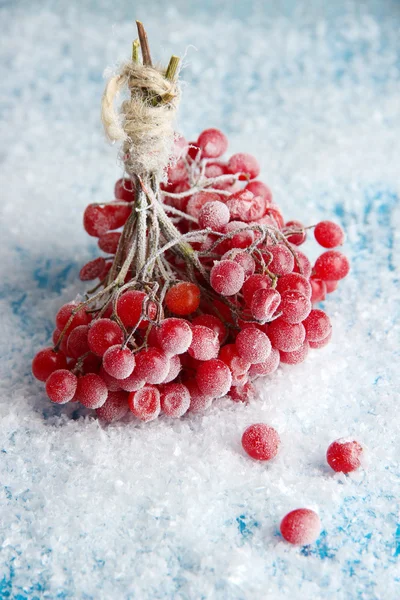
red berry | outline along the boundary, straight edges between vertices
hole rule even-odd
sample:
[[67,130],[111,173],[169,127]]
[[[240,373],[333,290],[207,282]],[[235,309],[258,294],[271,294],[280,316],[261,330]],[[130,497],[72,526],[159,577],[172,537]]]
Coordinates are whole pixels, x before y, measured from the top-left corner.
[[306,340],[299,348],[293,351],[289,352],[280,351],[280,362],[282,363],[294,365],[294,364],[298,364],[304,361],[308,353],[309,348],[309,344]]
[[222,344],[227,336],[227,331],[222,321],[217,317],[213,315],[208,314],[204,314],[196,317],[192,320],[192,325],[201,325],[206,327],[214,331],[218,335],[219,343]]
[[260,171],[259,163],[252,155],[244,153],[239,153],[233,155],[229,160],[227,166],[229,172],[234,174],[241,173],[241,175],[239,179],[243,180],[250,179],[255,179],[258,175]]
[[186,212],[191,216],[198,219],[201,210],[204,205],[210,202],[221,201],[220,196],[216,193],[215,193],[201,191],[191,196],[189,200],[186,208]]
[[309,279],[312,291],[311,296],[311,303],[314,304],[319,302],[325,300],[326,296],[326,286],[325,282],[320,279],[313,277],[310,280]]
[[218,336],[215,331],[201,325],[196,325],[192,327],[192,341],[188,351],[189,355],[195,359],[203,361],[218,357],[219,345]]
[[167,293],[165,299],[165,303],[168,309],[173,313],[180,316],[186,316],[196,311],[200,303],[200,290],[198,286],[189,282],[179,282],[170,288]]
[[89,327],[86,325],[80,325],[72,330],[68,337],[67,346],[68,356],[78,359],[83,355],[89,351],[88,337]]
[[72,400],[76,392],[78,380],[74,374],[65,369],[59,369],[51,373],[46,382],[46,393],[51,401],[58,404],[63,404]]
[[336,281],[345,278],[349,272],[350,268],[349,262],[345,255],[338,251],[334,250],[330,250],[325,252],[317,258],[314,267],[314,272],[316,277],[322,279],[323,281],[328,280],[334,280]]
[[156,419],[158,417],[161,408],[160,403],[160,394],[158,389],[155,386],[148,385],[135,392],[130,393],[128,398],[129,408],[136,417],[146,422]]
[[168,182],[170,185],[174,185],[183,182],[187,181],[188,174],[184,160],[180,159],[175,163],[170,165],[167,171]]
[[326,291],[327,293],[331,293],[337,289],[338,285],[338,281],[330,281],[326,280],[328,281],[324,281],[326,287]]
[[99,277],[103,273],[106,263],[105,259],[103,257],[99,257],[85,264],[81,269],[79,275],[81,281],[90,281],[95,279]]
[[220,130],[211,128],[203,131],[200,135],[198,139],[197,144],[201,149],[203,158],[217,158],[226,152],[228,145],[228,141],[226,137]]
[[329,465],[334,471],[339,472],[348,473],[357,470],[361,465],[361,461],[364,451],[362,446],[356,441],[342,438],[335,441],[328,447],[326,458]]
[[247,306],[251,307],[252,298],[255,292],[260,289],[270,289],[272,285],[272,279],[267,275],[255,274],[252,275],[244,282],[242,290],[244,300]]
[[[231,221],[221,229],[222,233],[227,234],[234,234],[232,237],[225,240],[219,244],[218,249],[221,253],[224,253],[231,249],[238,248],[244,249],[249,247],[254,242],[254,233],[249,228],[247,224],[240,221]],[[234,232],[238,232],[235,235]]]
[[46,381],[48,378],[54,371],[67,368],[67,361],[64,353],[60,351],[56,352],[50,347],[41,350],[36,354],[32,362],[32,372],[35,378],[40,381]]
[[171,356],[183,353],[187,351],[192,341],[192,331],[188,322],[183,319],[173,318],[169,318],[162,321],[157,333],[158,345],[167,355]]
[[98,245],[101,250],[109,254],[115,254],[117,250],[121,234],[120,232],[110,231],[101,236],[98,241]]
[[311,298],[311,287],[310,283],[308,279],[302,275],[298,273],[291,273],[279,278],[276,289],[282,294],[284,292],[290,290],[296,290],[304,294],[307,298]]
[[305,329],[302,323],[294,324],[290,324],[284,321],[280,318],[279,318],[268,324],[268,335],[271,342],[275,348],[284,352],[292,352],[301,347],[305,339]]
[[271,374],[276,371],[280,363],[280,354],[278,350],[274,348],[271,348],[271,352],[267,359],[261,363],[251,365],[249,371],[250,377],[254,377],[265,376]]
[[245,279],[249,278],[254,273],[256,266],[255,261],[250,254],[239,249],[232,249],[227,252],[222,256],[222,260],[231,260],[237,263],[242,267],[244,271]]
[[293,272],[302,274],[307,279],[310,277],[312,269],[311,264],[309,260],[305,254],[296,248],[294,251],[296,256],[294,264]]
[[231,386],[232,378],[229,368],[223,361],[216,359],[211,359],[200,364],[197,370],[196,379],[197,384],[201,392],[206,395],[215,398],[221,397],[227,394]]
[[114,194],[116,199],[128,202],[133,202],[135,198],[135,190],[133,182],[131,179],[125,179],[120,179],[116,182],[114,190]]
[[[294,259],[293,255],[287,247],[282,244],[277,244],[277,245],[268,247],[268,253],[264,255],[264,260],[265,260],[269,270],[270,271],[275,274],[281,276],[291,273],[294,267]],[[268,255],[271,254],[272,258]]]
[[[59,347],[62,353],[64,353],[67,357],[68,355],[67,343],[68,341],[68,335],[64,335],[62,339]],[[52,334],[52,339],[54,347],[58,342],[60,338],[61,332],[59,329],[55,329]]]
[[114,322],[109,319],[102,318],[93,322],[89,330],[88,337],[88,341],[90,349],[93,353],[99,356],[103,356],[107,349],[115,345],[123,343],[124,336],[120,327]]
[[190,394],[190,401],[189,412],[197,413],[202,412],[211,406],[213,400],[212,396],[205,395],[199,388],[195,380],[187,380],[185,384]]
[[303,294],[296,290],[290,290],[283,292],[281,298],[281,302],[279,307],[279,311],[282,312],[282,320],[294,324],[302,322],[310,313],[312,306],[310,300]]
[[[205,177],[208,178],[215,178],[225,174],[227,174],[226,166],[220,162],[216,161],[217,162],[208,162],[205,169]],[[216,188],[219,189],[221,188]]]
[[261,196],[255,196],[247,188],[234,193],[228,199],[226,204],[229,210],[231,219],[248,223],[256,221],[265,215],[266,209],[266,200]]
[[170,383],[162,387],[160,400],[161,402],[161,408],[166,415],[177,419],[187,412],[190,404],[190,394],[188,389],[185,385],[178,383]]
[[[301,245],[305,242],[307,238],[307,234],[304,228],[303,224],[295,220],[291,220],[293,221],[288,221],[285,225],[284,233],[288,242],[297,246]],[[294,233],[288,233],[292,231]]]
[[215,262],[210,273],[210,283],[213,289],[218,293],[224,296],[232,296],[239,292],[243,285],[244,281],[244,271],[238,263],[230,260],[224,260],[219,262]]
[[129,392],[133,392],[143,388],[146,382],[137,375],[136,370],[134,370],[132,374],[126,378],[121,380],[115,380],[118,384],[119,388],[125,391]]
[[76,396],[80,403],[89,408],[96,409],[101,407],[106,401],[108,394],[107,386],[101,376],[93,373],[89,373],[79,378],[76,391]]
[[[176,378],[179,374],[181,370],[181,361],[178,355],[174,355],[169,357],[169,370],[167,375],[164,380],[163,378],[162,384],[165,384],[170,382],[176,379]],[[187,356],[187,354],[184,355]]]
[[[102,365],[98,373],[104,381],[109,391],[118,391],[122,390],[121,381],[110,375],[106,371]],[[144,386],[144,381],[143,384]]]
[[153,384],[158,384],[163,382],[168,375],[170,364],[168,357],[160,350],[156,348],[148,348],[140,351],[135,355],[136,361],[135,373],[138,378],[146,381],[146,383]]
[[146,314],[151,319],[155,319],[157,312],[157,308],[155,303],[151,301],[147,301],[147,296],[144,292],[136,290],[129,290],[121,295],[117,303],[117,313],[125,327],[132,327],[145,328],[149,325],[147,319],[141,319],[142,314]]
[[316,240],[322,247],[327,248],[334,248],[338,246],[343,244],[345,238],[344,233],[341,227],[333,222],[327,221],[320,221],[316,226],[314,230],[314,235]]
[[236,338],[236,346],[238,353],[243,359],[252,364],[262,363],[267,359],[271,351],[271,344],[269,339],[265,333],[254,327],[249,327],[241,331],[240,331]]
[[242,446],[246,453],[255,460],[266,461],[273,459],[277,455],[280,444],[280,437],[275,429],[263,423],[250,425],[245,431],[242,436]]
[[106,401],[100,408],[96,409],[96,413],[99,419],[103,420],[107,422],[112,422],[117,421],[121,419],[126,415],[129,410],[128,401],[128,393],[121,391],[117,391],[113,392],[109,391],[108,396]]
[[123,348],[119,345],[114,345],[107,349],[103,356],[103,367],[108,373],[108,374],[117,379],[125,379],[131,375],[135,366],[135,358],[131,351],[127,348]]
[[253,193],[254,196],[259,196],[263,197],[268,206],[272,201],[272,194],[270,189],[263,182],[255,180],[256,181],[251,181],[246,185],[245,189]]
[[[76,310],[79,305],[73,302],[68,304],[63,305],[59,310],[56,316],[55,323],[56,321],[56,327],[62,332],[67,323],[71,317],[73,311]],[[76,327],[82,325],[86,325],[90,322],[90,318],[83,307],[76,312],[66,332],[67,334],[72,331]]]
[[109,216],[106,211],[104,207],[99,206],[95,205],[89,205],[85,210],[84,214],[83,221],[84,228],[89,235],[95,237],[99,237],[105,233],[110,229],[110,221]]
[[303,323],[306,333],[306,340],[313,342],[318,342],[322,340],[328,336],[332,329],[331,323],[328,315],[324,311],[317,309],[313,309]]
[[123,226],[127,220],[133,209],[128,205],[121,205],[118,201],[109,203],[104,209],[107,215],[109,223],[109,230],[117,229]]
[[213,202],[208,202],[203,205],[199,212],[198,218],[199,228],[204,229],[209,228],[215,231],[220,231],[222,227],[228,223],[230,219],[230,213],[228,207],[223,203],[219,201],[211,201]]
[[319,516],[313,510],[302,508],[291,511],[283,518],[280,525],[280,530],[283,538],[291,544],[304,546],[312,543],[319,537],[321,526]]
[[252,297],[251,306],[250,306],[252,315],[255,319],[264,322],[271,320],[272,317],[280,305],[281,299],[280,293],[273,289],[263,289],[263,288],[255,291]]

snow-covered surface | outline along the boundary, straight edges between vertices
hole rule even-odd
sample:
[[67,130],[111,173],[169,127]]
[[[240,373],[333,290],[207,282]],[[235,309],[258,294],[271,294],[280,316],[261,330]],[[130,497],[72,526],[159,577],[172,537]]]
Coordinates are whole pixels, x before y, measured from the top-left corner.
[[[141,2],[15,2],[1,1],[0,121],[1,259],[1,409],[0,428],[1,548],[0,597],[20,600],[37,598],[231,600],[296,598],[363,599],[398,599],[400,532],[398,512],[399,482],[399,330],[395,328],[399,310],[398,264],[400,117],[399,2],[393,1],[218,2],[186,0]],[[105,144],[98,116],[104,67],[128,56],[134,32],[133,18],[145,20],[155,57],[167,60],[171,53],[186,54],[180,127],[190,140],[205,126],[220,126],[230,137],[231,151],[251,151],[261,160],[264,177],[287,216],[313,223],[322,218],[334,218],[345,226],[348,238],[345,249],[352,261],[352,274],[326,304],[334,324],[333,342],[325,349],[312,352],[305,364],[281,369],[262,385],[262,399],[247,406],[218,401],[206,414],[171,423],[164,418],[146,425],[118,424],[103,429],[95,419],[81,417],[72,408],[51,406],[30,373],[30,358],[39,347],[48,343],[57,306],[85,289],[77,280],[78,267],[95,253],[95,246],[81,228],[81,214],[87,202],[111,198],[113,183],[120,173],[115,149]],[[289,547],[278,534],[279,520],[288,510],[304,506],[318,510],[324,529],[317,543],[304,549]],[[351,476],[334,475],[324,462],[325,449],[334,438],[352,436],[369,447],[369,467]],[[246,457],[240,447],[241,433],[248,424],[263,421],[275,427],[282,437],[282,450],[272,465],[257,464]]]

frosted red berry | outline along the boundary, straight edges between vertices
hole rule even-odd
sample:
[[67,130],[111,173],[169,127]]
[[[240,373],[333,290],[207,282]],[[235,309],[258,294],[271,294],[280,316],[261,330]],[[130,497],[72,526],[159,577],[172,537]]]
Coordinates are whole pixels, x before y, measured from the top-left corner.
[[304,508],[300,508],[292,511],[283,518],[280,525],[280,530],[284,539],[291,544],[304,546],[313,543],[319,537],[321,529],[321,524],[318,514],[312,510]]
[[343,244],[345,239],[344,232],[340,226],[330,221],[320,221],[316,226],[314,230],[314,235],[316,240],[322,247],[331,249]]
[[325,282],[320,279],[314,278],[316,277],[311,277],[309,281],[311,286],[312,293],[311,294],[311,303],[314,304],[326,300],[326,286]]
[[168,309],[175,315],[184,316],[188,315],[196,311],[200,303],[200,290],[198,286],[189,282],[180,282],[171,287],[168,291],[165,298],[165,303]]
[[284,321],[280,318],[279,318],[268,324],[268,336],[273,346],[277,349],[286,352],[291,352],[297,350],[303,343],[305,339],[305,329],[302,323],[296,324],[290,324]]
[[311,285],[308,279],[304,276],[298,273],[291,273],[283,276],[279,278],[277,284],[276,288],[281,294],[286,291],[291,290],[296,290],[304,294],[307,298],[311,298]]
[[126,392],[120,391],[113,392],[109,391],[108,394],[107,399],[103,405],[100,408],[96,409],[96,413],[99,419],[109,423],[120,420],[127,414],[129,410],[128,401],[128,395]]
[[203,314],[196,317],[192,320],[192,325],[201,325],[207,327],[215,332],[218,336],[220,344],[223,343],[227,335],[227,330],[221,319],[213,315],[207,314]]
[[131,375],[135,366],[135,358],[132,352],[127,348],[123,348],[119,345],[114,345],[107,349],[103,356],[103,367],[109,374],[117,379],[125,379]]
[[197,144],[201,149],[203,158],[217,158],[226,152],[228,145],[228,141],[226,137],[220,130],[211,128],[203,131],[200,135],[198,139]]
[[294,267],[294,259],[293,255],[289,249],[285,246],[281,244],[277,244],[268,248],[268,252],[264,257],[269,270],[270,271],[275,274],[281,276],[291,273]]
[[239,153],[233,155],[229,160],[227,166],[229,172],[235,174],[241,173],[241,175],[239,179],[243,180],[250,179],[254,179],[258,176],[260,171],[260,167],[258,162],[255,157],[249,154],[245,153]]
[[356,470],[361,466],[364,450],[361,444],[354,440],[343,439],[342,438],[332,442],[328,448],[326,457],[329,465],[334,471],[339,472],[348,473]]
[[99,356],[103,356],[107,349],[118,344],[122,344],[124,336],[120,327],[114,321],[102,318],[104,319],[99,319],[93,322],[89,330],[88,339],[89,347],[93,353]]
[[227,344],[221,348],[218,356],[219,360],[223,361],[229,368],[232,374],[233,382],[236,385],[243,381],[250,367],[250,363],[242,358],[239,354],[237,348],[235,344]]
[[78,378],[76,393],[76,396],[80,403],[89,408],[96,409],[101,407],[106,401],[108,394],[108,390],[104,381],[100,375],[94,373],[90,373]]
[[210,284],[215,291],[221,295],[226,296],[231,296],[237,294],[243,286],[244,280],[244,271],[238,263],[231,260],[223,260],[219,262],[215,262],[210,273]]
[[208,396],[215,398],[221,397],[227,394],[231,386],[232,378],[229,368],[223,361],[216,359],[211,359],[200,364],[197,370],[196,379],[197,384],[201,392]]
[[85,210],[83,220],[83,224],[86,231],[89,235],[95,237],[99,237],[107,232],[110,228],[110,221],[109,216],[106,211],[104,207],[99,206],[95,205],[89,205]]
[[276,348],[271,348],[271,351],[267,359],[260,363],[250,365],[249,373],[250,377],[254,377],[254,378],[271,374],[276,371],[280,363],[280,353]]
[[266,289],[262,288],[255,291],[252,297],[250,308],[252,316],[257,320],[264,323],[271,319],[280,306],[281,300],[281,295],[274,289]]
[[280,445],[280,437],[275,429],[263,423],[257,423],[249,426],[244,432],[242,436],[242,446],[246,453],[253,459],[263,461],[268,461],[272,459],[277,455]]
[[190,394],[188,389],[185,385],[178,383],[170,383],[163,386],[160,394],[161,408],[164,413],[169,417],[178,418],[184,415],[190,407]]
[[158,384],[163,382],[168,374],[170,365],[169,360],[165,353],[156,348],[148,348],[139,351],[135,356],[136,362],[135,373],[138,378],[146,381],[146,383],[153,384]]
[[97,278],[101,275],[104,270],[106,263],[105,259],[103,257],[99,257],[85,264],[81,269],[79,275],[81,281],[89,281],[93,280]]
[[236,338],[236,346],[238,353],[243,359],[252,364],[262,363],[267,359],[271,351],[271,343],[267,335],[255,327],[249,327],[239,332]]
[[137,391],[129,394],[128,402],[130,411],[139,419],[146,422],[153,420],[157,418],[161,410],[160,399],[160,392],[154,385],[147,385]]
[[350,265],[346,256],[340,252],[335,250],[328,250],[318,257],[314,266],[314,271],[315,277],[324,280],[333,280],[337,281],[346,277],[350,269]]
[[293,272],[301,274],[308,279],[310,277],[312,270],[311,264],[307,256],[302,252],[295,247],[294,251],[295,257]]
[[302,362],[306,359],[309,349],[309,345],[308,341],[304,341],[302,345],[297,349],[293,351],[289,352],[280,351],[280,362],[283,363],[293,365],[298,364]]
[[332,337],[332,330],[331,330],[328,335],[324,338],[320,340],[315,342],[309,341],[309,347],[313,349],[319,349],[325,347],[330,341]]
[[199,192],[190,197],[186,208],[186,212],[191,216],[198,219],[201,210],[204,205],[210,202],[220,202],[221,198],[217,193],[205,192]]
[[288,290],[282,293],[280,306],[278,311],[282,313],[281,319],[292,324],[301,323],[309,314],[312,307],[310,300],[302,293],[296,290]]
[[115,254],[117,250],[121,234],[120,232],[110,231],[100,237],[98,241],[98,245],[100,249],[104,252],[108,254]]
[[206,202],[203,207],[200,209],[198,217],[199,227],[202,229],[210,228],[214,231],[220,231],[224,225],[228,223],[230,219],[230,213],[227,205],[219,201]]
[[[55,323],[56,321],[56,327],[62,332],[66,326],[74,311],[78,308],[78,304],[72,302],[64,305],[60,308],[56,316]],[[80,325],[86,325],[90,322],[90,318],[83,307],[75,313],[66,331],[67,334],[73,330],[76,327]]]
[[297,246],[301,245],[305,242],[307,238],[307,234],[304,228],[303,224],[295,220],[291,220],[293,221],[288,221],[285,225],[284,233],[288,242]]
[[170,318],[162,320],[157,332],[157,339],[159,347],[168,355],[172,356],[174,355],[181,354],[187,351],[192,341],[192,330],[187,320],[176,318]]
[[185,385],[189,391],[190,395],[190,404],[188,412],[198,413],[202,412],[211,406],[213,400],[213,396],[206,395],[200,390],[195,379],[190,379],[192,380],[185,381]]
[[89,327],[86,325],[80,325],[72,330],[69,336],[68,335],[67,348],[68,356],[72,357],[77,359],[86,353],[90,350],[88,341],[88,337]]
[[262,182],[257,180],[253,180],[255,181],[251,181],[247,184],[245,189],[253,193],[254,196],[259,196],[263,197],[267,205],[272,202],[272,193],[268,186]]
[[51,401],[58,404],[63,404],[72,400],[76,392],[78,380],[76,376],[68,370],[64,369],[60,369],[51,373],[46,382],[46,393]]
[[303,326],[305,327],[306,337],[307,340],[313,342],[317,342],[323,339],[331,332],[332,328],[329,316],[323,311],[319,309],[313,309],[305,320],[304,319]]
[[252,298],[255,292],[260,289],[270,289],[272,286],[272,279],[268,275],[258,274],[251,275],[244,283],[242,290],[244,300],[247,306],[251,307]]
[[[140,389],[144,386],[146,382],[137,374],[135,368],[131,375],[126,378],[118,380],[113,378],[113,379],[117,384],[119,389],[121,389],[125,391],[130,392],[136,391]],[[105,378],[105,379],[107,383],[107,379]],[[111,390],[110,386],[108,386]]]
[[231,260],[237,263],[241,266],[244,271],[245,279],[246,279],[255,273],[256,264],[254,258],[248,253],[239,249],[231,249],[222,256],[222,260]]
[[131,179],[122,178],[117,181],[115,185],[114,194],[116,199],[128,202],[133,202],[135,197],[135,191],[133,183]]
[[46,381],[48,378],[54,371],[67,368],[67,361],[64,353],[60,351],[56,352],[50,347],[41,350],[36,354],[32,362],[32,372],[35,378],[40,381]]
[[156,318],[157,308],[154,302],[148,300],[147,296],[144,292],[137,290],[129,290],[120,296],[117,303],[117,313],[119,318],[126,327],[133,327],[146,328],[148,324],[147,318],[141,318],[143,314],[152,319]]
[[254,398],[256,394],[256,390],[254,386],[251,382],[247,382],[241,385],[232,386],[228,394],[231,400],[235,402],[248,402]]
[[200,325],[196,325],[192,327],[192,341],[188,351],[190,356],[198,360],[209,360],[218,356],[219,346],[219,341],[217,333],[213,330],[207,327]]
[[170,382],[176,379],[179,374],[181,370],[181,361],[178,355],[173,355],[175,356],[169,356],[169,369],[167,374],[165,378],[163,379],[162,384],[165,384]]

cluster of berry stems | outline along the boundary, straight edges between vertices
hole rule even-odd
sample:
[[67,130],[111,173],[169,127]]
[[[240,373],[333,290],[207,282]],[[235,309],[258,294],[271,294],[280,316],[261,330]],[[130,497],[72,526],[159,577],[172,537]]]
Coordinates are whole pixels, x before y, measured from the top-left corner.
[[88,234],[98,239],[98,246],[105,254],[82,266],[80,279],[98,281],[83,301],[67,303],[57,312],[53,346],[40,351],[33,360],[33,374],[45,383],[47,394],[54,403],[80,402],[107,421],[122,418],[129,410],[142,421],[154,420],[161,412],[171,417],[204,410],[217,398],[228,395],[233,401],[247,401],[255,394],[253,380],[272,374],[281,363],[294,365],[304,361],[310,348],[321,348],[329,342],[332,328],[328,314],[313,306],[334,290],[349,270],[348,259],[335,248],[344,242],[344,233],[338,225],[328,221],[319,222],[313,229],[316,241],[325,249],[313,266],[299,247],[306,240],[309,229],[297,221],[285,221],[267,186],[257,179],[260,170],[257,160],[249,154],[238,153],[223,161],[228,143],[226,136],[216,128],[202,131],[196,143],[189,143],[181,136],[176,137],[173,160],[167,171],[167,183],[159,183],[153,175],[146,177],[134,175],[116,181],[114,201],[88,205],[82,222]]

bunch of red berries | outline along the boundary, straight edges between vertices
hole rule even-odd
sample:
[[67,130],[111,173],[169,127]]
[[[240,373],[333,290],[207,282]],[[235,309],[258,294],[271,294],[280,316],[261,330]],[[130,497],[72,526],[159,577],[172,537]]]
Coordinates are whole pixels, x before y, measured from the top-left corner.
[[314,226],[314,238],[325,249],[313,266],[299,247],[305,242],[309,228],[296,221],[285,221],[267,186],[258,180],[259,166],[255,158],[247,154],[234,154],[227,162],[221,159],[227,148],[227,137],[217,129],[207,129],[194,144],[177,137],[172,165],[167,171],[168,183],[159,184],[153,176],[141,177],[133,174],[116,182],[114,202],[89,205],[84,214],[84,226],[88,234],[98,239],[98,246],[106,255],[92,260],[81,269],[80,279],[99,281],[82,302],[71,302],[58,310],[53,338],[54,347],[41,350],[33,359],[33,375],[46,383],[47,396],[55,403],[78,402],[96,410],[99,417],[108,421],[122,418],[129,410],[142,421],[154,420],[161,412],[171,417],[182,417],[187,411],[203,411],[217,398],[227,395],[234,401],[247,401],[254,393],[253,380],[274,373],[280,363],[297,364],[304,360],[310,348],[321,348],[329,342],[332,330],[328,314],[312,306],[326,297],[349,272],[348,260],[336,247],[344,242],[344,234],[339,226],[327,220]]

